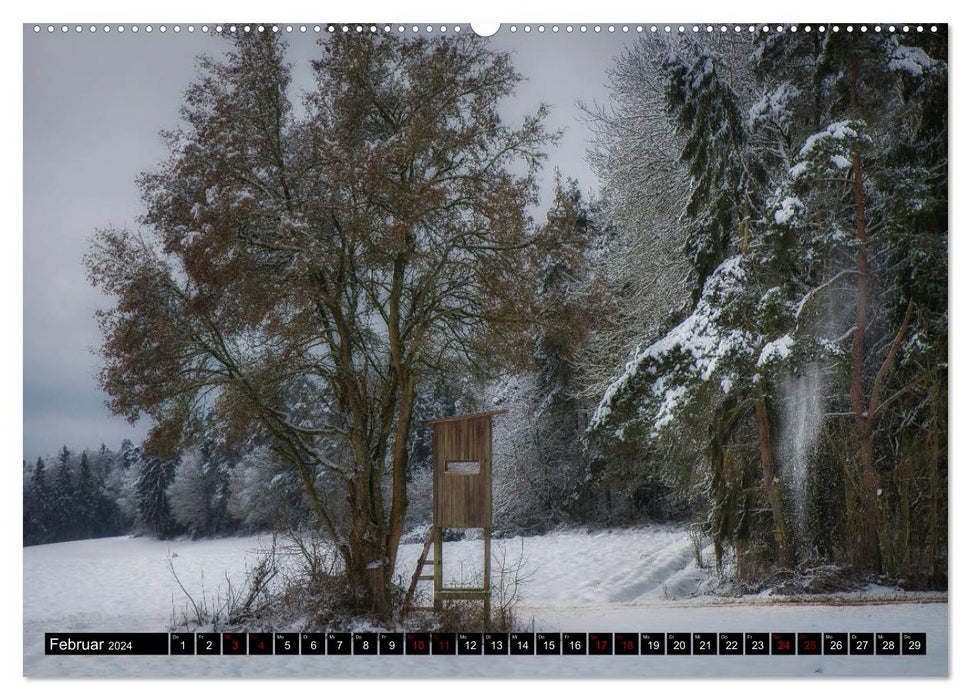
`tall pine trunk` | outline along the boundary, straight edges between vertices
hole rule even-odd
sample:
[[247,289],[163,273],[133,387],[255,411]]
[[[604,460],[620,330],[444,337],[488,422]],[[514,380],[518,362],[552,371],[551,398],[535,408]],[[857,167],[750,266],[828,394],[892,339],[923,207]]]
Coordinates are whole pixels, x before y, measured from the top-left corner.
[[932,408],[932,416],[931,423],[927,431],[928,449],[928,490],[930,497],[928,517],[928,528],[926,549],[929,553],[930,561],[930,571],[934,586],[942,586],[946,578],[946,569],[942,569],[939,553],[939,529],[938,520],[939,498],[939,475],[938,471],[939,445],[937,418],[937,405],[939,393],[939,384],[935,374],[931,384],[929,404]]
[[[865,335],[868,317],[868,261],[861,159],[858,151],[853,153],[852,162],[856,233],[859,246],[856,254],[857,270],[857,293],[855,323],[852,346],[851,404],[854,415],[854,435],[860,472],[857,482],[857,499],[860,511],[860,527],[857,545],[857,563],[871,570],[878,571],[880,567],[880,553],[878,532],[876,495],[878,480],[874,464],[874,446],[872,428],[864,390],[865,356]],[[850,86],[851,109],[856,114],[859,110],[857,87],[858,73],[858,59],[852,61]]]
[[757,428],[758,427],[760,456],[764,486],[770,505],[773,518],[773,533],[777,548],[777,562],[780,566],[787,567],[792,565],[792,559],[791,548],[785,521],[782,501],[772,461],[772,451],[771,428],[764,394],[760,391],[754,402]]

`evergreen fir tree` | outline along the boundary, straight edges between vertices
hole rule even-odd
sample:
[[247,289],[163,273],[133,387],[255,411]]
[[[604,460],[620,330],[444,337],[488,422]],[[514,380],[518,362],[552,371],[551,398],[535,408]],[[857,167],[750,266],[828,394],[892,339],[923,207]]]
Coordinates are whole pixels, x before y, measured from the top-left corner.
[[165,461],[156,457],[149,457],[140,462],[139,473],[135,486],[138,511],[141,520],[148,529],[160,538],[165,538],[175,534],[177,527],[170,507],[167,490],[174,477],[174,464],[170,461]]
[[737,236],[745,242],[750,219],[762,203],[762,190],[767,176],[761,161],[748,147],[749,137],[742,111],[741,98],[732,84],[725,59],[695,39],[685,36],[680,39],[665,59],[668,108],[676,125],[686,139],[679,158],[687,165],[693,183],[685,212],[690,221],[685,251],[691,265],[692,302],[697,302],[708,277],[728,254]]
[[97,496],[87,452],[83,451],[80,459],[75,500],[76,526],[76,537],[81,538],[90,538],[95,534],[96,528]]
[[58,456],[58,462],[53,484],[51,500],[52,516],[52,533],[55,541],[63,541],[72,539],[75,534],[76,502],[74,496],[75,483],[71,468],[71,454],[67,447],[63,446]]

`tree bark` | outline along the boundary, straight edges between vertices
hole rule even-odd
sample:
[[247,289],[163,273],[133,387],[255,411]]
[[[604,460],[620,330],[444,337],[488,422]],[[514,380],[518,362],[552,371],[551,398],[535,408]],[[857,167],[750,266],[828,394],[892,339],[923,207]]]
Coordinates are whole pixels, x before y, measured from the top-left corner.
[[723,555],[723,540],[725,536],[725,522],[724,505],[727,477],[725,470],[725,455],[722,440],[722,421],[720,410],[715,417],[710,444],[710,458],[712,466],[713,492],[714,503],[712,520],[710,524],[712,538],[714,547],[716,570],[721,571]]
[[928,520],[928,541],[926,547],[930,554],[930,568],[934,585],[941,586],[945,582],[946,571],[942,571],[940,557],[938,556],[939,542],[938,510],[939,506],[938,484],[939,480],[938,466],[939,450],[939,441],[937,432],[936,407],[938,399],[938,384],[936,376],[931,385],[930,402],[934,416],[930,428],[927,432],[927,439],[929,443],[928,476],[928,489],[930,497]]
[[407,504],[407,466],[408,460],[407,445],[414,405],[414,380],[407,377],[401,389],[392,459],[392,483],[391,506],[387,539],[387,569],[388,585],[390,585],[390,578],[395,568],[398,547],[403,530]]
[[[856,234],[859,246],[856,254],[857,270],[857,293],[855,323],[852,346],[851,404],[854,415],[854,432],[860,472],[857,495],[861,518],[857,554],[857,563],[871,570],[880,571],[880,553],[877,523],[876,494],[878,479],[874,465],[874,446],[871,425],[864,393],[865,351],[865,335],[868,317],[868,261],[861,160],[859,152],[854,152],[852,160]],[[851,68],[850,92],[851,108],[855,114],[859,111],[857,88],[858,72],[858,60],[854,58]]]
[[773,531],[778,553],[778,565],[788,567],[792,565],[791,549],[785,524],[781,498],[772,462],[772,447],[769,417],[764,395],[760,392],[754,401],[757,427],[759,435],[759,444],[764,488],[770,503],[773,519]]
[[898,469],[898,478],[900,498],[901,531],[900,536],[900,567],[903,572],[911,573],[911,561],[912,557],[911,542],[912,521],[911,514],[912,505],[911,490],[914,473],[913,457],[908,453],[903,459]]
[[[389,349],[397,399],[397,407],[391,458],[391,505],[385,543],[385,588],[390,591],[391,579],[395,566],[398,547],[403,530],[407,504],[407,468],[408,458],[407,447],[415,396],[415,378],[409,368],[401,332],[401,300],[403,294],[407,256],[404,251],[400,250],[394,262],[388,308],[388,327]],[[411,233],[401,238],[397,245],[411,246]]]
[[350,561],[345,560],[350,584],[358,597],[360,610],[386,621],[391,619],[390,601],[386,571],[386,544],[384,528],[382,524],[374,519],[368,509],[361,509],[353,514],[352,533],[353,540],[348,548]]

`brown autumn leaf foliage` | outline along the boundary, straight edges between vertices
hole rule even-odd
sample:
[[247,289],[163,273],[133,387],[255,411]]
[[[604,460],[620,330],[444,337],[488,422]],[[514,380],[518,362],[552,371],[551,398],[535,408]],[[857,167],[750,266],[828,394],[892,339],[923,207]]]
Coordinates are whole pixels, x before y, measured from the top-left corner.
[[[268,32],[241,36],[224,62],[203,58],[198,79],[186,92],[182,128],[164,133],[170,158],[138,181],[146,209],[140,234],[125,230],[101,230],[86,257],[91,280],[116,301],[98,315],[104,337],[102,382],[113,410],[133,420],[143,413],[152,418],[151,449],[163,452],[182,445],[194,410],[213,405],[228,434],[262,434],[298,473],[324,530],[337,544],[351,578],[360,591],[361,609],[386,617],[389,613],[389,588],[404,517],[408,435],[417,385],[432,373],[459,366],[475,371],[522,353],[535,302],[536,266],[528,209],[536,200],[535,174],[552,136],[542,127],[545,107],[513,127],[501,120],[496,106],[520,81],[507,56],[490,52],[474,36],[421,39],[337,35],[322,42],[321,58],[313,63],[314,84],[299,106],[291,102],[290,72],[281,38]],[[342,502],[350,503],[351,518],[336,517]]]

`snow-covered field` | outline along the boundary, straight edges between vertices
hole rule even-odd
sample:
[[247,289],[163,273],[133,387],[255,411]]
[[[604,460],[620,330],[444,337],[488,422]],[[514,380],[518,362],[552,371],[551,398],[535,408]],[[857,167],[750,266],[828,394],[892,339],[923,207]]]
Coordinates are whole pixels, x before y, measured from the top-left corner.
[[[695,595],[710,579],[710,570],[696,567],[691,540],[683,529],[660,526],[589,533],[576,531],[493,542],[493,555],[504,556],[508,567],[522,560],[518,615],[533,630],[555,632],[927,632],[928,656],[610,657],[118,657],[44,656],[43,633],[73,631],[166,631],[187,602],[169,570],[169,560],[193,597],[213,597],[226,590],[226,577],[239,584],[269,538],[252,537],[199,541],[160,542],[149,538],[111,538],[24,548],[24,674],[30,676],[458,676],[597,677],[684,676],[942,676],[948,674],[948,603],[927,601],[926,596],[889,596],[886,590],[826,599],[828,604],[780,602],[765,596],[729,599]],[[465,540],[445,544],[446,577],[460,580],[481,567],[481,542]],[[420,543],[403,544],[398,573],[409,578],[420,551]]]

